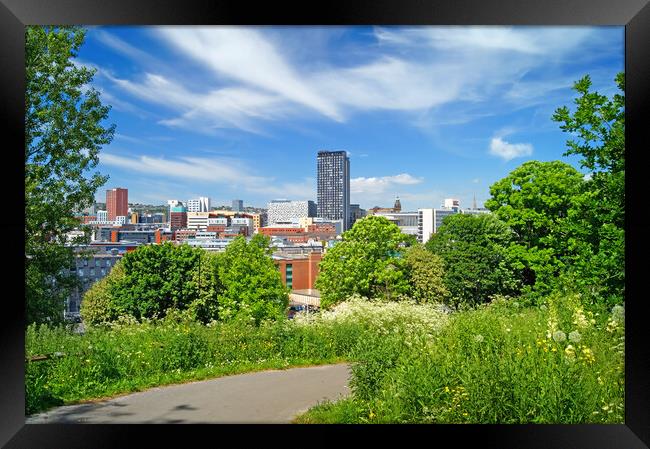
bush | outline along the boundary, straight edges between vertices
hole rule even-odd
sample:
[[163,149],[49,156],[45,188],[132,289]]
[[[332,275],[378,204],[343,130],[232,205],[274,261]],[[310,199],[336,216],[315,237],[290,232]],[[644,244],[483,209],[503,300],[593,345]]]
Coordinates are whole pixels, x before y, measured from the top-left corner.
[[120,312],[113,301],[111,294],[111,290],[116,283],[122,282],[125,275],[121,260],[113,267],[108,275],[96,282],[85,292],[80,307],[80,314],[85,324],[90,326],[112,322],[118,318]]
[[[335,416],[348,422],[419,423],[622,423],[624,415],[624,308],[619,306],[604,314],[585,309],[579,294],[557,294],[548,298],[547,303],[537,307],[523,307],[516,301],[500,298],[476,309],[452,314],[447,325],[430,335],[420,332],[403,339],[405,345],[395,349],[395,341],[388,336],[378,337],[359,354],[359,365],[365,368],[354,372],[354,396],[338,404],[326,404],[316,408],[304,418],[307,422],[332,422]],[[357,416],[350,416],[355,409]]]

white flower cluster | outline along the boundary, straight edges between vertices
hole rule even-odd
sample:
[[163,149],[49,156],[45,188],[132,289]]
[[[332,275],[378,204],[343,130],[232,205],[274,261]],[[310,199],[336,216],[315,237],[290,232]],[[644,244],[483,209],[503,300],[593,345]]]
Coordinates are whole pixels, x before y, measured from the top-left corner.
[[390,302],[386,301],[373,301],[357,296],[353,296],[347,301],[340,303],[330,311],[322,311],[317,314],[297,314],[293,320],[296,325],[303,325],[325,323],[337,324],[350,323],[360,323],[376,329],[383,333],[392,333],[402,329],[408,334],[432,333],[447,322],[448,317],[441,305],[433,304],[418,304],[413,301]]

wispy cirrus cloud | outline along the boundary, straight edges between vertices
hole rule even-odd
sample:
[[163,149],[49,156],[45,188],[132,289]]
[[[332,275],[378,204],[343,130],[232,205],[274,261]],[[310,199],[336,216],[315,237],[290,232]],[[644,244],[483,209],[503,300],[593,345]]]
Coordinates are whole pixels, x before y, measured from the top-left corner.
[[367,57],[345,63],[335,62],[320,43],[316,53],[320,59],[309,64],[295,60],[296,46],[290,39],[296,33],[285,35],[265,28],[217,27],[176,27],[157,27],[150,33],[151,37],[177,53],[179,58],[191,61],[193,68],[203,67],[205,82],[187,84],[180,73],[160,73],[161,63],[143,55],[141,50],[104,31],[97,35],[100,42],[145,65],[144,74],[132,79],[113,78],[113,82],[124,91],[148,102],[173,107],[176,115],[162,119],[159,124],[210,133],[217,128],[235,128],[263,134],[263,125],[282,120],[320,117],[335,122],[347,122],[353,114],[376,111],[395,111],[413,115],[413,124],[421,129],[457,123],[459,119],[440,113],[441,120],[421,120],[422,115],[450,104],[466,104],[470,109],[463,116],[463,106],[455,111],[467,120],[485,117],[485,112],[475,113],[475,103],[490,104],[494,113],[516,107],[538,104],[546,98],[545,93],[559,89],[553,81],[526,78],[530,71],[544,64],[546,70],[552,70],[552,62],[566,57],[591,40],[594,30],[584,27],[420,27],[408,28],[374,27],[374,36],[378,45]]
[[159,36],[169,44],[194,59],[202,63],[219,75],[281,96],[288,100],[315,110],[331,119],[338,121],[342,120],[341,113],[329,99],[320,95],[305,82],[297,69],[287,62],[282,54],[262,33],[250,29],[231,27],[165,27],[158,30]]
[[142,155],[142,156],[129,157],[103,152],[100,156],[100,162],[105,165],[120,168],[127,171],[145,173],[151,176],[187,180],[200,183],[204,185],[225,186],[232,189],[242,189],[248,192],[263,194],[268,198],[279,195],[289,197],[310,199],[315,197],[315,181],[311,178],[306,178],[298,182],[279,182],[273,177],[260,176],[254,175],[255,171],[246,162],[233,158],[217,158],[179,157],[172,159]]

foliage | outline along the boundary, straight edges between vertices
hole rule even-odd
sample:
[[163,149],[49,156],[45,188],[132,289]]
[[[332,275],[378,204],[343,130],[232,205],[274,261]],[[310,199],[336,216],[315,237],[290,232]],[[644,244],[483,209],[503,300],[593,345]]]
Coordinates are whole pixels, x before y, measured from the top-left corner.
[[398,227],[382,216],[369,216],[355,222],[351,229],[343,233],[342,240],[326,252],[320,264],[320,271],[315,285],[321,292],[321,307],[330,307],[355,294],[367,297],[382,297],[397,299],[410,292],[407,267],[402,255],[405,247],[413,243],[412,238],[402,233]]
[[197,298],[197,289],[192,279],[192,273],[198,265],[199,256],[202,250],[185,245],[176,245],[170,242],[157,245],[146,245],[124,255],[121,261],[124,272],[123,276],[112,283],[110,290],[113,304],[120,314],[127,314],[139,319],[143,318],[162,317],[171,309],[184,310]]
[[216,321],[206,325],[195,322],[188,312],[170,311],[164,319],[138,321],[123,318],[106,326],[90,327],[84,335],[69,332],[63,327],[29,326],[26,335],[26,355],[64,353],[64,357],[57,357],[44,362],[31,362],[26,365],[26,413],[32,414],[56,405],[140,390],[156,386],[266,369],[283,369],[288,367],[338,362],[349,357],[358,339],[365,338],[367,330],[360,323],[352,322],[344,323],[324,322],[311,326],[300,326],[288,320],[265,320],[258,327],[244,320]]
[[583,185],[574,202],[567,225],[568,242],[577,254],[570,270],[572,277],[583,289],[591,291],[592,301],[605,302],[612,304],[619,303],[623,300],[625,288],[625,238],[624,234],[625,212],[625,155],[624,72],[616,75],[616,84],[621,93],[614,94],[611,99],[596,92],[591,92],[591,78],[587,75],[574,84],[574,89],[579,95],[574,99],[575,109],[572,113],[567,106],[559,107],[553,116],[554,121],[561,123],[560,128],[574,137],[567,141],[568,150],[565,155],[581,155],[581,166],[590,171],[590,177]]
[[77,285],[75,278],[64,271],[73,264],[71,249],[64,247],[65,234],[78,225],[73,212],[91,204],[97,189],[106,182],[107,177],[95,173],[86,178],[86,173],[97,165],[99,148],[112,140],[114,125],[106,127],[101,123],[108,117],[109,107],[101,104],[98,91],[91,86],[94,71],[73,62],[84,40],[85,30],[78,27],[53,27],[27,26],[25,34],[26,84],[25,107],[25,189],[26,309],[27,323],[58,322],[62,320],[63,304],[70,291]]
[[263,319],[284,316],[288,302],[288,292],[282,283],[280,275],[271,258],[268,238],[260,235],[253,238],[249,244],[243,237],[236,238],[223,253],[210,253],[198,248],[166,242],[162,244],[143,246],[125,255],[120,262],[109,274],[90,289],[82,302],[82,313],[87,324],[91,325],[114,321],[121,316],[132,317],[139,320],[165,316],[172,312],[184,312],[193,319],[205,324],[214,320],[251,319],[258,323]]
[[125,274],[122,262],[120,261],[113,267],[108,275],[93,284],[84,294],[80,308],[80,314],[85,325],[90,326],[108,323],[116,320],[119,316],[120,311],[116,308],[111,295],[111,290],[115,288],[115,284],[123,281]]
[[579,295],[568,293],[549,297],[546,304],[536,307],[524,307],[511,300],[498,299],[476,309],[452,314],[446,325],[434,333],[409,335],[401,339],[391,338],[391,331],[383,338],[376,337],[359,356],[361,366],[368,359],[368,370],[354,376],[354,395],[340,402],[320,404],[295,421],[311,423],[483,423],[487,424],[530,423],[622,423],[624,419],[624,309],[618,306],[609,312],[599,314],[583,309]]
[[507,249],[514,237],[512,230],[503,222],[491,214],[472,215],[466,214],[454,214],[445,218],[438,232],[432,236],[426,244],[426,248],[444,260],[444,282],[450,294],[446,301],[454,306],[472,306],[489,301],[491,296],[498,294],[516,294],[519,284],[515,271],[507,255]]
[[226,247],[225,251],[218,256],[216,266],[216,277],[223,286],[223,290],[219,293],[219,315],[221,319],[227,320],[236,316],[254,319],[258,324],[263,318],[278,317],[285,314],[288,303],[288,289],[283,285],[280,273],[270,257],[270,238],[257,233],[248,244],[243,236],[238,237]]
[[514,230],[516,239],[509,250],[510,257],[522,272],[524,284],[545,295],[553,285],[553,280],[558,276],[573,254],[566,244],[566,225],[573,200],[584,182],[582,175],[569,165],[560,161],[543,162],[537,161],[528,161],[512,171],[508,176],[493,184],[490,188],[491,198],[484,204]]
[[412,287],[411,297],[419,302],[443,302],[449,297],[449,292],[444,282],[444,263],[441,257],[426,250],[420,243],[407,249],[405,253],[405,260],[409,270]]

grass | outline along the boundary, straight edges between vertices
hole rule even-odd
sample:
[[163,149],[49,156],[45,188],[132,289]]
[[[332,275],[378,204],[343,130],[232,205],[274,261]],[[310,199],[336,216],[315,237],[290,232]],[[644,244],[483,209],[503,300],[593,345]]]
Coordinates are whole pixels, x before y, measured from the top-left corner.
[[435,305],[375,302],[354,298],[331,311],[263,324],[258,327],[244,322],[216,323],[210,327],[173,318],[142,323],[122,323],[111,327],[90,329],[85,335],[74,334],[63,328],[31,327],[27,330],[27,355],[65,353],[64,357],[26,364],[27,414],[31,414],[54,406],[114,396],[153,387],[247,372],[348,361],[352,363],[351,396],[335,403],[323,402],[295,419],[296,423],[622,423],[624,419],[624,322],[621,308],[614,311],[585,311],[576,295],[555,295],[540,307],[522,307],[514,301],[501,299],[475,310],[445,314]]
[[210,327],[196,323],[164,321],[139,324],[125,324],[112,327],[91,329],[84,335],[74,334],[64,328],[28,327],[26,342],[28,356],[61,352],[66,356],[28,363],[26,367],[26,414],[32,414],[56,406],[143,390],[151,387],[199,380],[247,372],[340,362],[345,359],[346,349],[356,334],[353,329],[329,326],[299,327],[287,321],[268,323],[258,327],[245,323],[216,324]]
[[419,335],[399,341],[375,341],[353,366],[352,396],[336,403],[322,403],[297,418],[298,423],[624,423],[624,330],[622,318],[613,313],[584,312],[577,297],[556,295],[543,307],[520,307],[513,301],[499,301],[476,310],[457,313],[434,337]]

